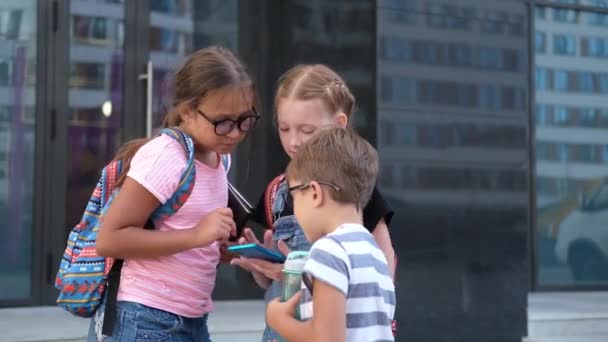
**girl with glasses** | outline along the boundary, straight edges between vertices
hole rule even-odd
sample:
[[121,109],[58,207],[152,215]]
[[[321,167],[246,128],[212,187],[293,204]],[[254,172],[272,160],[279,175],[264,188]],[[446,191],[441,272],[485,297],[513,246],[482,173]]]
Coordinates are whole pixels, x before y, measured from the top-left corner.
[[[116,314],[112,337],[102,337],[106,341],[166,340],[177,341],[208,341],[207,316],[214,309],[211,297],[216,278],[216,271],[220,256],[220,244],[234,234],[235,228],[231,210],[227,206],[228,196],[226,168],[222,162],[222,156],[230,154],[254,126],[259,117],[254,106],[256,97],[254,84],[243,65],[229,50],[219,47],[210,47],[192,53],[175,75],[175,89],[173,106],[165,118],[163,126],[176,128],[192,139],[195,150],[194,156],[195,178],[194,186],[188,199],[175,214],[161,222],[154,222],[155,230],[143,229],[152,212],[172,196],[180,184],[180,178],[188,164],[186,155],[180,143],[166,135],[130,142],[123,147],[116,158],[126,161],[120,181],[121,188],[103,218],[96,245],[98,254],[124,260],[117,297]],[[88,341],[98,340],[99,325],[93,321]]]

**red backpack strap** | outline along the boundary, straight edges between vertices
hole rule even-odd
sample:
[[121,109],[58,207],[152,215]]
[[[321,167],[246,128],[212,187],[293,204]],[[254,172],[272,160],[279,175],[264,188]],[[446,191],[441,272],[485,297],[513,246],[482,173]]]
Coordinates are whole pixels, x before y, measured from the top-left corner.
[[272,210],[273,205],[276,198],[276,194],[278,190],[279,186],[285,179],[285,175],[281,174],[273,179],[268,185],[265,192],[265,197],[264,201],[266,221],[268,228],[274,230],[274,216]]
[[103,196],[102,203],[106,204],[110,197],[116,188],[117,183],[119,178],[122,171],[122,160],[114,160],[107,165],[104,171],[102,171],[102,177],[107,177],[104,179],[105,185],[102,195]]

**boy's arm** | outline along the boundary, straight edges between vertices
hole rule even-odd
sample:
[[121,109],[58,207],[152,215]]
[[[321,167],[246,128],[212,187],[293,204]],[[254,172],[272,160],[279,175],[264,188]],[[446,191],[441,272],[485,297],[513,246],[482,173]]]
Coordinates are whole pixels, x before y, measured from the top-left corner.
[[270,326],[289,341],[296,342],[306,342],[310,341],[321,342],[341,342],[345,341],[346,331],[346,297],[341,291],[321,281],[314,281],[313,286],[313,309],[314,311],[313,318],[305,322],[298,321],[294,318],[295,314],[295,307],[299,305],[300,299],[299,294],[285,303],[281,303],[277,301],[271,303],[268,308],[267,319]]
[[314,313],[311,322],[314,339],[311,341],[343,342],[346,338],[346,296],[339,290],[321,281],[314,281],[313,286],[313,307]]

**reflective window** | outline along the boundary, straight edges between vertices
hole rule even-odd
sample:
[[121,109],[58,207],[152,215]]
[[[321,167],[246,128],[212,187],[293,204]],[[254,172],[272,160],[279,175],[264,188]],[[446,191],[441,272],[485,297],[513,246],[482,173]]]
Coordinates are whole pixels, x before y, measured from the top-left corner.
[[501,69],[503,64],[502,57],[502,50],[498,48],[490,48],[484,47],[479,50],[480,67],[488,69]]
[[546,34],[543,32],[536,31],[535,34],[535,49],[537,53],[544,53],[546,50]]
[[479,89],[479,96],[480,106],[482,109],[486,109],[495,110],[500,109],[501,105],[500,88],[495,85],[482,85]]
[[[552,11],[554,20],[568,25],[557,26],[537,17],[535,25],[537,32],[551,32],[553,39],[552,55],[579,55],[570,62],[559,63],[559,69],[553,69],[554,81],[552,89],[560,92],[558,97],[536,96],[543,101],[536,104],[536,187],[536,219],[538,279],[540,285],[570,286],[575,285],[608,284],[608,230],[601,222],[608,222],[607,200],[608,186],[608,142],[603,137],[608,129],[608,101],[604,98],[608,87],[608,75],[605,68],[597,63],[597,58],[605,58],[607,46],[606,37],[598,35],[597,26],[604,25],[605,14],[541,7],[536,11]],[[536,49],[536,53],[543,53],[543,58],[536,58],[536,91],[548,91],[543,72],[538,72],[557,65],[548,53]],[[585,1],[585,4],[603,5],[604,1]],[[553,129],[549,126],[559,126],[560,130]],[[564,1],[571,4],[577,1]]]
[[93,17],[81,15],[74,15],[72,18],[72,35],[74,43],[106,46],[111,45],[122,46],[124,35],[124,22],[120,19],[104,17]]
[[595,91],[595,85],[593,81],[593,75],[591,72],[587,71],[583,71],[578,74],[579,78],[579,89],[584,92],[589,93],[591,93]]
[[[553,8],[553,18],[556,22],[575,23],[578,18],[578,12],[574,10],[561,8]],[[567,4],[576,4],[578,0],[555,0],[555,2]]]
[[466,44],[454,44],[448,44],[448,60],[451,65],[458,66],[473,66],[473,52],[471,46]]
[[536,124],[539,125],[545,125],[549,122],[548,117],[548,106],[544,104],[536,104],[535,109]]
[[564,91],[568,90],[569,84],[569,80],[568,82],[569,76],[570,76],[568,72],[564,70],[555,70],[554,73],[554,89],[560,91]]
[[389,146],[395,144],[395,139],[394,126],[392,122],[386,121],[382,123],[381,127],[380,138],[379,143],[383,146]]
[[[286,2],[294,18],[285,20],[285,44],[283,52],[284,64],[281,71],[296,63],[323,63],[331,67],[344,77],[356,97],[358,110],[354,118],[354,126],[367,138],[374,140],[377,134],[377,126],[373,123],[376,111],[374,107],[375,97],[369,95],[375,93],[376,85],[370,68],[376,58],[383,59],[381,53],[379,57],[369,53],[371,46],[376,46],[376,39],[374,35],[376,2],[342,0],[314,2],[303,0],[293,0]],[[383,19],[395,27],[395,32],[400,32],[404,25],[410,26],[413,18],[407,9],[418,6],[418,1],[408,1],[397,0],[378,3],[380,7],[395,8]],[[378,42],[385,38],[387,49],[394,49],[388,53],[401,59],[410,57],[414,52],[407,51],[411,46],[412,42],[402,35],[390,34],[385,37],[377,37]],[[411,87],[399,81],[391,80],[392,95],[386,95],[394,102],[402,103],[406,101],[400,97],[405,96]],[[378,79],[386,76],[378,72]]]
[[597,119],[595,110],[592,108],[584,108],[579,111],[579,124],[582,126],[594,127],[597,123]]
[[576,55],[576,39],[573,35],[557,34],[553,36],[553,53],[556,55],[567,55],[572,56]]
[[[525,250],[528,195],[526,172],[521,163],[527,159],[527,153],[528,49],[526,6],[517,1],[490,0],[476,1],[382,1],[378,2],[377,34],[378,38],[377,83],[378,138],[381,169],[390,165],[396,168],[387,181],[380,179],[380,190],[396,211],[391,226],[391,236],[399,254],[398,281],[411,284],[416,295],[423,293],[428,300],[423,307],[408,305],[413,299],[406,293],[399,298],[398,313],[404,318],[402,339],[434,340],[428,329],[429,319],[439,325],[448,325],[451,314],[428,316],[428,307],[453,307],[433,293],[432,288],[441,283],[455,284],[452,290],[461,291],[462,278],[475,289],[470,310],[476,315],[487,316],[504,298],[495,301],[477,298],[480,289],[493,289],[503,269],[480,255],[520,264],[522,259],[513,260],[512,246]],[[409,19],[408,27],[402,27],[385,19],[405,14]],[[470,236],[483,236],[484,246],[493,246],[480,252],[471,242]],[[398,2],[418,4],[414,10],[392,10],[390,5]],[[393,51],[387,51],[386,43],[397,39],[410,42]],[[498,271],[479,275],[476,265],[485,265]],[[479,329],[462,340],[479,340]],[[546,69],[545,82],[550,89],[550,79]],[[421,265],[437,265],[441,272],[433,271],[434,267]],[[497,252],[496,246],[505,246],[504,251]],[[499,298],[491,294],[483,298]]]
[[416,17],[415,12],[417,8],[417,0],[383,0],[378,2],[378,7],[386,10],[378,13],[379,20],[402,25],[416,25]]
[[33,225],[34,161],[36,92],[37,42],[37,2],[33,0],[23,0],[14,2],[0,2],[0,162],[0,261],[0,296],[0,300],[25,300],[31,296],[33,239],[32,230]]
[[608,74],[606,73],[604,73],[599,75],[599,90],[601,93],[608,94]]
[[[120,144],[122,123],[123,84],[124,4],[120,2],[82,0],[70,2],[70,41],[68,90],[69,112],[64,114],[68,117],[68,135],[66,148],[68,159],[66,170],[68,177],[66,212],[66,228],[70,228],[80,220],[92,189],[99,178],[99,172],[112,157]],[[106,13],[106,16],[92,16],[88,13]]]
[[386,164],[381,166],[380,173],[380,182],[382,186],[395,186],[396,184],[394,173],[395,167],[392,165],[388,165]]
[[545,90],[549,89],[549,71],[545,68],[536,66],[535,71],[535,77],[536,89],[541,90]]
[[381,55],[380,57],[387,60],[400,61],[407,61],[412,60],[413,53],[412,52],[413,49],[410,41],[396,37],[383,37],[380,41]]
[[106,85],[106,65],[102,63],[92,63],[84,61],[82,62],[75,62],[70,64],[70,70],[69,85],[74,88],[97,89],[103,89]]
[[581,55],[586,56],[600,58],[608,58],[608,39],[600,37],[595,37],[591,36],[593,37],[589,37],[581,39]]
[[[583,16],[588,19],[584,21],[587,23],[594,26],[608,26],[608,14],[602,13],[583,13]],[[608,8],[608,1],[604,0],[585,0],[590,5],[596,7],[604,8]]]
[[555,107],[554,116],[554,123],[558,125],[566,125],[568,122],[568,111],[566,107],[564,106],[557,106]]
[[427,17],[427,26],[438,29],[451,29],[465,31],[470,31],[472,28],[473,16],[476,14],[475,9],[467,7],[457,6],[447,4],[429,3],[427,6],[427,10],[429,14]]
[[507,14],[503,12],[499,12],[495,10],[484,9],[480,12],[482,18],[479,23],[480,28],[481,32],[489,34],[495,34],[495,35],[504,33],[506,25],[508,20],[506,18]]
[[544,7],[543,7],[537,6],[539,7],[535,7],[534,13],[535,11],[535,17],[538,19],[545,19],[547,15],[547,9]]

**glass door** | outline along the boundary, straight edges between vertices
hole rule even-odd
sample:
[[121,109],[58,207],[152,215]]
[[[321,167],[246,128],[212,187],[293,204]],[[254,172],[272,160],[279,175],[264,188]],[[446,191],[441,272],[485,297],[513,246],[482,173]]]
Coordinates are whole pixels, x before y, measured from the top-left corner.
[[79,221],[92,190],[99,178],[99,171],[109,162],[120,145],[123,119],[124,68],[125,4],[120,0],[71,0],[69,10],[68,107],[65,112],[67,123],[67,163],[66,168],[67,182],[66,219],[68,230]]
[[[197,49],[219,43],[238,52],[240,7],[237,0],[222,1],[218,0],[195,1],[191,0],[51,0],[47,1],[23,0],[19,1],[2,1],[0,5],[0,259],[7,261],[0,264],[0,306],[30,304],[53,304],[57,294],[53,282],[69,230],[78,223],[103,166],[108,163],[125,140],[144,136],[146,132],[158,127],[172,100],[171,76],[187,55]],[[261,298],[261,293],[244,289],[240,284],[250,279],[233,268],[220,271],[220,297]]]
[[131,28],[126,27],[129,12],[125,0],[79,0],[61,1],[55,0],[47,3],[51,30],[48,53],[51,58],[49,70],[45,70],[48,81],[45,90],[45,99],[51,119],[42,127],[50,132],[46,138],[40,163],[42,169],[40,190],[37,195],[44,214],[40,224],[41,231],[37,239],[41,240],[42,257],[37,261],[40,265],[42,294],[38,304],[53,304],[58,294],[53,285],[55,274],[65,247],[68,233],[80,220],[92,192],[99,178],[101,169],[111,160],[122,142],[125,131],[124,106],[130,102],[125,100],[125,89],[132,86],[125,83],[125,74],[139,72],[126,64],[125,31],[136,28],[134,24]]
[[3,1],[0,5],[0,257],[3,261],[0,265],[0,302],[18,302],[28,300],[32,295],[32,263],[33,251],[32,244],[33,222],[33,205],[35,122],[37,83],[36,67],[37,63],[37,0],[23,0],[21,1]]

